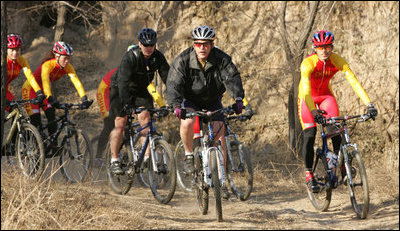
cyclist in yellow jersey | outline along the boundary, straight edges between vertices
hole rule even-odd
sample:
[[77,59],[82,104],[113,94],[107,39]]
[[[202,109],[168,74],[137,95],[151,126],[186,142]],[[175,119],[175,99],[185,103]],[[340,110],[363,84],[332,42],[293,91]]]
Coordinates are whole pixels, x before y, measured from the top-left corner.
[[[57,123],[50,123],[55,120],[55,111],[54,107],[58,107],[59,103],[52,94],[50,83],[56,81],[66,75],[68,76],[78,92],[79,96],[81,97],[83,108],[88,108],[94,102],[88,100],[86,93],[73,67],[70,63],[71,58],[73,54],[73,50],[70,45],[62,41],[58,41],[54,45],[53,49],[47,56],[39,67],[37,68],[33,74],[37,82],[42,88],[44,93],[47,97],[41,105],[30,104],[26,106],[27,111],[30,116],[32,124],[39,127],[41,124],[40,108],[44,109],[48,122],[48,130],[49,136],[57,131]],[[36,93],[32,89],[30,82],[26,81],[23,86],[22,91],[22,95],[24,99],[31,99],[36,97]],[[57,145],[55,140],[55,143],[50,145],[55,148]]]
[[[374,119],[378,114],[377,110],[360,84],[344,58],[337,54],[332,52],[333,48],[334,35],[330,31],[322,30],[315,33],[312,40],[315,53],[310,55],[304,59],[301,65],[301,79],[299,84],[298,105],[298,113],[302,127],[304,138],[301,152],[305,160],[306,180],[307,186],[314,192],[318,192],[319,188],[312,174],[311,169],[313,164],[314,152],[314,145],[316,134],[316,122],[322,124],[326,123],[326,117],[330,117],[339,116],[339,111],[337,103],[331,88],[330,81],[337,71],[342,71],[356,93],[367,107],[367,113]],[[335,154],[337,155],[339,151],[341,140],[340,136],[334,136],[332,141]],[[322,110],[328,113],[325,115],[320,115],[316,109],[316,105]]]
[[[21,48],[23,45],[23,41],[22,37],[18,34],[7,34],[7,72],[6,95],[6,105],[8,105],[8,102],[14,100],[14,96],[11,92],[9,88],[10,83],[17,78],[22,70],[24,73],[27,80],[32,86],[33,89],[37,96],[36,99],[40,104],[46,98],[42,91],[40,87],[36,81],[33,75],[29,65],[27,61],[21,54]],[[6,107],[6,111],[10,111],[10,107]]]

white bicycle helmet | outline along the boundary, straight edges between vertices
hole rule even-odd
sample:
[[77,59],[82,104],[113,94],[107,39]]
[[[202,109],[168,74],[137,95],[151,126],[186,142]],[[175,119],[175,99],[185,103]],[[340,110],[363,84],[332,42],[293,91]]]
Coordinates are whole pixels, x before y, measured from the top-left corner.
[[195,28],[192,33],[192,39],[195,40],[214,40],[215,34],[213,29],[208,26],[204,25],[203,25]]

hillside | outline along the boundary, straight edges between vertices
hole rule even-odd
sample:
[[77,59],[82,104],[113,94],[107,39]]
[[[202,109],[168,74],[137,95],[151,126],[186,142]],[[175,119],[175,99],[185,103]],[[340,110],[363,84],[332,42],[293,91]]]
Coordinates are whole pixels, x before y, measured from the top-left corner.
[[[246,96],[256,113],[251,121],[234,126],[240,138],[249,148],[256,171],[255,191],[250,200],[246,202],[231,201],[224,204],[227,222],[223,225],[212,223],[202,228],[211,229],[314,229],[318,228],[343,229],[398,229],[399,175],[399,2],[321,2],[312,32],[326,28],[335,34],[335,51],[344,57],[379,111],[378,119],[373,121],[352,126],[352,140],[358,144],[367,169],[372,205],[370,215],[365,224],[355,220],[346,190],[327,213],[316,213],[307,198],[304,189],[303,157],[291,153],[288,146],[288,135],[287,100],[292,81],[289,65],[286,61],[278,25],[279,2],[185,2],[167,2],[159,18],[162,2],[114,2],[107,5],[114,10],[111,15],[116,22],[113,32],[116,40],[109,44],[104,40],[105,26],[99,25],[89,28],[70,21],[66,23],[64,40],[74,47],[74,55],[72,62],[90,99],[95,99],[98,85],[105,74],[118,65],[128,45],[135,43],[138,30],[146,26],[157,28],[158,36],[157,48],[164,53],[169,63],[177,55],[191,44],[189,34],[196,25],[208,24],[216,30],[215,44],[231,56],[241,73]],[[213,215],[201,216],[194,207],[194,198],[179,191],[170,206],[158,206],[148,190],[136,189],[123,197],[113,194],[103,179],[91,185],[64,186],[58,183],[52,184],[51,191],[43,191],[43,196],[49,204],[44,211],[51,216],[64,228],[92,229],[111,227],[116,229],[137,228],[196,229],[203,227],[195,225],[209,222]],[[26,42],[23,52],[33,70],[39,65],[42,57],[52,46],[54,31],[51,26],[41,25],[42,13],[21,11],[27,6],[22,3],[10,4],[8,31],[22,34]],[[365,108],[341,72],[331,82],[342,114],[354,114],[364,112]],[[307,2],[287,2],[286,25],[290,36],[289,43],[296,44],[309,8]],[[94,198],[84,202],[88,210],[99,214],[91,216],[82,216],[76,226],[61,212],[53,211],[49,194],[61,199],[61,204],[66,202],[66,198],[78,204],[83,202],[80,198]],[[94,138],[102,130],[102,121],[96,101],[88,111],[74,114],[73,118]],[[4,224],[11,216],[5,216],[19,207],[8,206],[11,202],[2,200],[2,228],[61,228],[49,219],[44,219],[35,224],[28,224],[22,217],[20,225]],[[59,99],[74,102],[79,100],[76,92],[69,80],[65,78],[52,84]],[[157,126],[173,146],[179,141],[177,120],[172,117]],[[10,189],[23,192],[30,189],[20,188],[9,181],[16,181],[11,176],[2,174],[2,187],[8,197],[16,196]],[[144,211],[144,218],[138,213],[128,214],[132,220],[121,218],[122,214],[105,202],[114,203],[132,211]],[[22,74],[11,86],[13,92],[19,92],[24,79]],[[192,226],[188,225],[184,214],[190,214],[196,222]],[[312,53],[310,38],[308,38],[305,55]],[[68,210],[76,214],[83,214],[81,207]],[[331,221],[331,217],[342,219],[350,223]],[[233,103],[229,97],[224,97],[224,104]],[[124,198],[132,203],[133,207],[123,204]],[[65,188],[65,192],[60,194],[57,190]],[[153,205],[154,214],[147,209]],[[96,197],[104,198],[101,203]],[[159,218],[158,223],[151,220]],[[186,206],[187,210],[180,211]]]

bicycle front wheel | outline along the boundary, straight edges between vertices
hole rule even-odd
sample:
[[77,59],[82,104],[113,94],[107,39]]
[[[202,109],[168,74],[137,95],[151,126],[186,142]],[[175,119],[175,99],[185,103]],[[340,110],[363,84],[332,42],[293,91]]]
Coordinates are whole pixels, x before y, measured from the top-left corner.
[[209,199],[209,189],[208,185],[204,182],[204,173],[202,161],[201,156],[202,148],[197,146],[194,150],[194,168],[195,170],[194,174],[194,178],[195,184],[194,189],[196,193],[197,204],[200,211],[202,215],[206,215],[208,211]]
[[23,172],[23,174],[34,179],[39,179],[44,171],[45,161],[45,153],[42,140],[40,135],[37,129],[34,125],[27,123],[23,123],[21,126],[21,130],[17,136],[16,143],[16,154],[18,161],[19,165]]
[[231,155],[228,155],[228,159],[226,163],[226,169],[228,181],[230,185],[232,192],[242,201],[247,200],[250,195],[252,191],[253,185],[253,171],[249,154],[246,147],[242,143],[235,141],[230,142],[231,151]]
[[[110,168],[111,158],[111,153],[110,142],[108,142],[105,153],[105,160],[107,168],[107,174],[110,186],[115,193],[122,195],[128,193],[131,187],[133,182],[133,176],[129,175],[134,173],[132,164],[133,162],[133,155],[130,148],[129,144],[127,143],[122,144],[119,151],[119,155],[121,163],[121,167],[124,173],[123,175],[117,175],[112,172]],[[127,173],[130,172],[130,174]]]
[[[349,154],[349,161],[346,163],[345,161],[347,180],[347,184],[349,189],[351,204],[352,202],[353,209],[356,213],[358,218],[365,219],[367,216],[369,209],[369,190],[366,171],[362,160],[360,155],[359,155],[358,151],[354,150]],[[351,178],[351,183],[349,182]]]
[[217,159],[217,155],[218,155],[217,151],[213,150],[211,150],[209,154],[210,168],[211,170],[212,184],[214,192],[215,203],[217,220],[219,222],[223,221],[222,216],[222,210],[221,191],[221,183],[219,178],[218,169],[218,165],[219,163]]
[[326,159],[322,159],[317,156],[313,170],[313,175],[319,186],[321,188],[319,192],[315,193],[313,192],[306,186],[308,194],[308,196],[312,204],[316,210],[321,211],[325,211],[327,210],[329,206],[331,201],[332,189],[330,186],[330,177],[328,176],[324,166],[325,163],[327,165]]
[[61,172],[65,179],[72,183],[81,182],[88,180],[92,166],[93,158],[90,140],[89,139],[85,132],[79,129],[69,129],[68,132],[70,134],[65,134],[62,145],[61,150],[59,161],[61,168]]
[[168,143],[164,140],[157,139],[155,140],[153,154],[150,158],[148,173],[150,187],[153,194],[157,201],[163,204],[167,204],[172,198],[175,192],[176,186],[176,169],[174,157],[173,153]]

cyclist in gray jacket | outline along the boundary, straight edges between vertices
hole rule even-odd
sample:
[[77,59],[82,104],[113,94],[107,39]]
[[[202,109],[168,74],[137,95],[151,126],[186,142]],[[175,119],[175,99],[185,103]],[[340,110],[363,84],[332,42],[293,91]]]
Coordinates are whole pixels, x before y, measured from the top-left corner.
[[[193,46],[189,47],[176,57],[170,67],[167,80],[167,85],[166,96],[169,105],[173,106],[176,116],[181,119],[180,132],[181,138],[183,142],[185,151],[185,159],[184,168],[187,173],[192,173],[194,169],[193,144],[193,130],[194,118],[185,118],[186,111],[195,111],[203,109],[214,111],[223,107],[221,101],[223,94],[227,88],[230,95],[237,101],[234,105],[237,114],[242,113],[244,94],[240,74],[236,67],[232,62],[231,57],[215,46],[213,42],[215,37],[214,30],[208,26],[198,26],[192,31]],[[224,155],[224,161],[226,161],[226,148],[224,138],[225,129],[223,125],[223,114],[214,119],[213,125],[215,137],[221,141],[222,150]],[[226,200],[229,196],[226,187],[223,190],[223,195]]]

